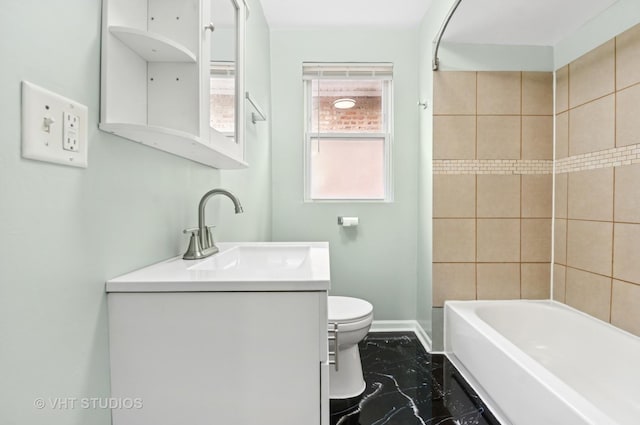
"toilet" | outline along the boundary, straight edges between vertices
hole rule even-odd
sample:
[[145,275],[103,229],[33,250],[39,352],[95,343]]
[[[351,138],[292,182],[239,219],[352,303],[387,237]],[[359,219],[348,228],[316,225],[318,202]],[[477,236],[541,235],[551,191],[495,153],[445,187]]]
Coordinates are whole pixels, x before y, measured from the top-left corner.
[[[358,344],[367,334],[373,319],[373,306],[369,302],[357,298],[338,296],[328,296],[328,324],[330,332],[337,325],[337,357],[338,369],[332,364],[330,368],[329,385],[329,393],[330,399],[346,399],[356,397],[362,394],[366,386],[363,376]],[[330,351],[335,351],[334,343],[329,345]]]

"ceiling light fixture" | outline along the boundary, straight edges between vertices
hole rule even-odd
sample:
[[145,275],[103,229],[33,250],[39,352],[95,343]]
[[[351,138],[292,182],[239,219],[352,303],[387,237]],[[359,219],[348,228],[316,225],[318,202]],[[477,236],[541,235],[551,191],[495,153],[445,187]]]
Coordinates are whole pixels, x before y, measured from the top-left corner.
[[356,103],[357,102],[353,99],[349,98],[342,98],[338,99],[333,102],[333,106],[338,109],[349,109],[354,107]]

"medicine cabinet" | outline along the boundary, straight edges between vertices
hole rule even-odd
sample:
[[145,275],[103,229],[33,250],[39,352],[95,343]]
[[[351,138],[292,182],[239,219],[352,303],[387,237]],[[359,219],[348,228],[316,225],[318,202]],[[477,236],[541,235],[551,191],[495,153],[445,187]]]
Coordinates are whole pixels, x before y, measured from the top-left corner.
[[[245,22],[249,9],[243,0],[103,0],[101,100],[101,130],[216,168],[229,169],[246,167],[245,156],[244,59]],[[222,86],[216,84],[219,71],[223,63],[226,74]],[[217,127],[216,117],[222,117],[226,125]]]

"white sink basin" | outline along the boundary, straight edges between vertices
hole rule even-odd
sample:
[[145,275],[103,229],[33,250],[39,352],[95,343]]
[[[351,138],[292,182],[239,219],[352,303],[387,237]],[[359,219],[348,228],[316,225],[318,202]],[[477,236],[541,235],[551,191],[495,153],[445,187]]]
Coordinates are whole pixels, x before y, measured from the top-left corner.
[[311,246],[283,245],[251,245],[247,246],[234,246],[215,255],[201,261],[190,267],[189,270],[206,270],[219,271],[236,269],[240,271],[262,271],[268,273],[277,270],[290,270],[308,266],[311,250]]
[[295,291],[328,290],[330,286],[329,250],[327,242],[277,242],[272,243],[218,243],[219,253],[201,260],[184,260],[179,256],[109,280],[106,284],[106,292],[158,292],[265,291]]

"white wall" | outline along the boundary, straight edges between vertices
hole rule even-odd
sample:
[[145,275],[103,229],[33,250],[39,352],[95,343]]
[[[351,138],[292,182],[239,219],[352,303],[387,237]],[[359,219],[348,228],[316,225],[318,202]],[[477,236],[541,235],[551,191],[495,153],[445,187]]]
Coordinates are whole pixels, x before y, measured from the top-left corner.
[[[33,408],[34,398],[101,397],[109,396],[109,369],[107,319],[104,285],[106,279],[181,253],[188,242],[180,230],[197,222],[197,201],[208,189],[223,186],[239,195],[246,212],[236,217],[228,200],[214,201],[208,210],[208,222],[218,225],[219,240],[268,240],[271,236],[270,170],[269,127],[248,125],[247,140],[250,169],[242,171],[219,171],[98,131],[101,2],[97,0],[6,0],[0,3],[0,48],[3,64],[0,73],[0,132],[2,143],[0,154],[0,376],[0,421],[3,425],[110,424],[110,412],[105,410]],[[85,170],[22,159],[20,155],[20,80],[25,79],[89,106],[89,168]],[[269,33],[257,0],[251,0],[252,15],[248,24],[247,87],[267,109],[269,105]]]
[[550,72],[554,70],[553,48],[545,46],[524,46],[492,45],[457,43],[450,43],[444,42],[440,44],[439,55],[441,62],[440,70],[445,71],[454,70],[499,71],[545,71]]
[[[378,29],[374,30],[337,28],[324,30],[272,30],[273,156],[273,236],[275,240],[329,240],[331,253],[332,285],[331,294],[353,296],[366,299],[373,303],[375,320],[415,319],[417,223],[417,158],[419,138],[417,78],[417,30]],[[303,203],[303,98],[302,65],[303,61],[320,62],[394,62],[394,115],[393,174],[395,198],[394,203]],[[356,231],[343,229],[336,224],[339,215],[360,217],[360,225]]]
[[419,100],[428,102],[428,107],[420,110],[419,170],[418,175],[418,233],[416,301],[416,317],[419,324],[433,340],[432,305],[432,204],[433,181],[432,177],[433,141],[433,75],[432,64],[433,40],[451,6],[455,0],[434,0],[431,5],[421,23],[419,31]]
[[606,10],[592,19],[576,31],[563,39],[554,46],[554,65],[556,70],[571,62],[581,56],[616,36],[637,24],[640,22],[640,2],[637,0],[618,0]]

